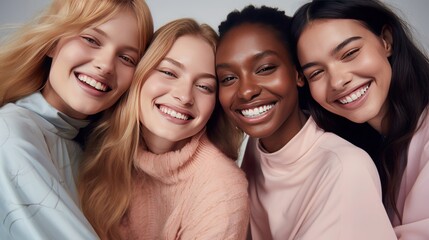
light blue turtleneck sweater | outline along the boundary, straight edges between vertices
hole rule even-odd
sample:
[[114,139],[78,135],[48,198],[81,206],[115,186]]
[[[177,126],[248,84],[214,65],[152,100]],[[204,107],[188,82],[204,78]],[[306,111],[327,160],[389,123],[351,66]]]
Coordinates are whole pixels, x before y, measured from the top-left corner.
[[89,121],[73,119],[61,113],[46,102],[41,93],[37,92],[14,103],[5,104],[0,110],[0,239],[98,239],[95,233],[78,206],[78,196],[76,186],[77,167],[82,151],[79,146],[73,139],[78,133],[79,129],[86,126]]

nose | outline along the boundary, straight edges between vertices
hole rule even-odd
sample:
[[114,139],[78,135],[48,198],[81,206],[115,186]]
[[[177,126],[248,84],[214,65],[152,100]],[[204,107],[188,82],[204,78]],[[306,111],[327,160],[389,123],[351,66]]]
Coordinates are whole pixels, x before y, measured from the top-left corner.
[[330,84],[332,89],[335,90],[341,90],[345,88],[352,80],[352,74],[346,71],[345,71],[338,69],[334,71],[331,71],[330,76]]
[[193,89],[194,83],[189,81],[181,81],[177,81],[172,92],[173,97],[182,104],[185,105],[193,105],[194,103]]
[[98,72],[102,75],[111,75],[114,73],[114,69],[116,56],[115,52],[106,48],[107,49],[99,49],[99,50],[96,54],[94,60],[94,65]]
[[244,100],[249,101],[253,99],[258,96],[261,92],[261,88],[258,84],[255,79],[250,76],[245,76],[241,78],[239,82],[239,88],[237,94],[238,97]]

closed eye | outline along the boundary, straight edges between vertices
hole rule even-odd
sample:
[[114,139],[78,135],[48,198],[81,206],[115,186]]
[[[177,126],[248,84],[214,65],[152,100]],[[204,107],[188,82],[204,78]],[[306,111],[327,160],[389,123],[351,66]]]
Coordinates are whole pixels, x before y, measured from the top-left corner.
[[81,38],[85,40],[88,44],[98,46],[100,46],[99,42],[95,39],[91,37],[87,36],[82,36]]
[[312,80],[323,72],[322,70],[317,70],[313,71],[308,77],[305,77],[309,80]]
[[136,66],[136,61],[132,58],[125,55],[123,55],[119,57],[128,64],[133,65],[131,66]]
[[196,86],[204,91],[208,93],[213,93],[214,91],[214,89],[212,87],[200,84],[197,84]]
[[220,83],[223,85],[227,85],[232,84],[232,82],[236,79],[238,78],[232,75],[228,75],[228,76],[223,77],[220,79]]
[[358,53],[360,49],[359,48],[356,48],[352,49],[344,54],[341,58],[341,60],[346,60],[353,57]]
[[177,78],[177,76],[173,73],[169,71],[165,70],[157,70],[160,72],[168,76],[169,77]]
[[272,65],[267,65],[265,66],[264,66],[256,71],[257,74],[262,74],[266,73],[264,74],[270,73],[276,69],[276,66]]

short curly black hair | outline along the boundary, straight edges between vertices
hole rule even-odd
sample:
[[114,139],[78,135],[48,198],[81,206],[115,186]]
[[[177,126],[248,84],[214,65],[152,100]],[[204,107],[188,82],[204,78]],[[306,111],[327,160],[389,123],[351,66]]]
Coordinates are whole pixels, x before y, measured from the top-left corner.
[[219,41],[221,41],[226,33],[232,29],[243,24],[247,23],[258,24],[264,25],[271,28],[276,31],[282,42],[289,48],[289,30],[291,22],[291,17],[287,16],[284,11],[282,11],[277,8],[270,7],[266,6],[256,7],[253,5],[248,5],[240,11],[236,10],[233,11],[228,14],[226,20],[220,23],[218,28],[219,36]]

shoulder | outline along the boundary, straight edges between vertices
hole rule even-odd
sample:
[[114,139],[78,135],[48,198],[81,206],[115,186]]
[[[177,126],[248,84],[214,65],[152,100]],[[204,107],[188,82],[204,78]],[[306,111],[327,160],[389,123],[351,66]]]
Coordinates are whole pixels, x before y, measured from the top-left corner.
[[326,156],[330,156],[330,159],[335,159],[340,162],[346,164],[352,164],[356,162],[356,160],[361,160],[359,162],[372,162],[371,157],[362,149],[356,146],[335,134],[326,132],[318,141],[316,144],[317,148],[321,155]]
[[428,142],[429,138],[429,106],[422,114],[420,118],[418,127],[413,137],[413,138],[418,140],[419,142],[424,143]]
[[378,179],[378,174],[374,163],[370,156],[365,151],[340,137],[332,133],[325,133],[319,141],[316,150],[321,158],[323,158],[322,164],[326,167],[332,170],[335,170],[345,178],[355,178],[359,179],[359,175],[364,176],[361,174],[367,175],[369,174],[374,180]]
[[238,187],[247,188],[247,181],[244,173],[233,159],[227,157],[221,153],[218,154],[214,155],[213,154],[212,158],[207,161],[207,169],[210,171],[206,175],[207,178],[210,178],[213,183],[225,184],[226,185],[231,185],[232,181]]
[[247,191],[247,181],[244,172],[242,171],[234,160],[226,156],[209,141],[206,139],[202,139],[203,144],[199,151],[198,156],[200,159],[201,169],[197,176],[207,183],[204,184],[204,189],[208,190],[211,189],[217,189],[216,191],[222,192],[237,191]]
[[32,164],[30,160],[38,157],[44,152],[45,142],[43,132],[34,120],[32,115],[33,113],[25,109],[18,107],[13,104],[8,104],[0,109],[0,163],[3,168],[7,166],[16,166],[24,164]]
[[40,141],[43,137],[42,131],[37,123],[34,119],[34,113],[26,109],[21,108],[11,104],[8,104],[0,109],[0,146],[9,142],[18,140],[27,141]]

